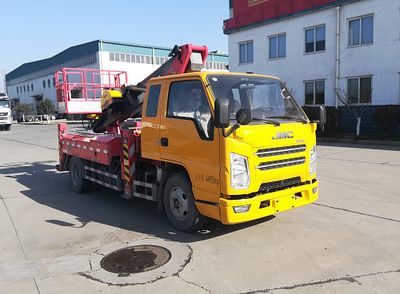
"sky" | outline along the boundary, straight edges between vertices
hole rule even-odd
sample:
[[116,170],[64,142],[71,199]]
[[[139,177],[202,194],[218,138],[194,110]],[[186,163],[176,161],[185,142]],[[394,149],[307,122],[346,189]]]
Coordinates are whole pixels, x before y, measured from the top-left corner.
[[11,71],[24,63],[50,57],[72,46],[99,39],[115,41],[172,47],[176,44],[180,45],[188,43],[199,45],[207,45],[210,50],[219,50],[228,51],[227,37],[222,30],[223,20],[229,18],[229,0],[221,0],[110,0],[83,0],[53,1],[11,0],[1,2],[0,55],[0,70]]

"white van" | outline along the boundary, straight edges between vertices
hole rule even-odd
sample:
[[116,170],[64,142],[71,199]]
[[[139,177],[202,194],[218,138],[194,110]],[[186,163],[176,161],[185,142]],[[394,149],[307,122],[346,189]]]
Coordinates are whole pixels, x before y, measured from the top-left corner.
[[0,130],[11,130],[12,118],[11,103],[9,99],[6,94],[0,93]]

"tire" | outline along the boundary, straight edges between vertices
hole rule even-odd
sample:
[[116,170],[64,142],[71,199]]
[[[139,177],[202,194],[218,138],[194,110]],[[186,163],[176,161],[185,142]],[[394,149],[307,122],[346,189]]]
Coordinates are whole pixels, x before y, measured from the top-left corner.
[[4,129],[7,131],[10,131],[11,127],[11,124],[7,124],[9,125],[5,125]]
[[187,176],[181,173],[175,173],[167,181],[164,191],[164,206],[167,217],[172,226],[179,230],[186,232],[193,232],[198,230],[203,226],[205,219],[198,211],[196,207],[192,190],[192,186]]
[[91,186],[91,182],[85,179],[84,176],[84,164],[82,160],[78,158],[74,157],[72,157],[69,164],[69,177],[72,189],[74,192],[83,193],[89,190]]

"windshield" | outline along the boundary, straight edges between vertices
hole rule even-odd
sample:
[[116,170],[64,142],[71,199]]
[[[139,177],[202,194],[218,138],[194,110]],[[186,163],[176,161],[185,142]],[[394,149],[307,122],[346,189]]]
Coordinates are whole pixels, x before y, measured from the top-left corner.
[[0,108],[10,108],[10,105],[8,100],[0,100]]
[[249,109],[252,113],[253,120],[264,120],[268,119],[283,120],[298,120],[307,122],[307,119],[303,111],[284,85],[278,80],[270,78],[256,77],[245,75],[209,75],[207,78],[213,92],[215,99],[222,98],[228,98],[230,102],[229,107],[230,118],[235,119],[236,112],[243,107]]

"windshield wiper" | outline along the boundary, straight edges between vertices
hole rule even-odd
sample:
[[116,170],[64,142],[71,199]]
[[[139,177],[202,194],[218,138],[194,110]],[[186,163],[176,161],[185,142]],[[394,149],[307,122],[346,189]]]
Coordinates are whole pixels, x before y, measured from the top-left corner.
[[280,126],[280,123],[278,121],[272,120],[261,118],[253,117],[252,120],[255,121],[259,121],[264,122],[269,124],[273,124],[275,126]]
[[309,122],[305,119],[295,117],[287,116],[274,116],[272,117],[268,117],[271,118],[284,119],[293,120],[298,122],[302,122],[302,123],[306,124]]

